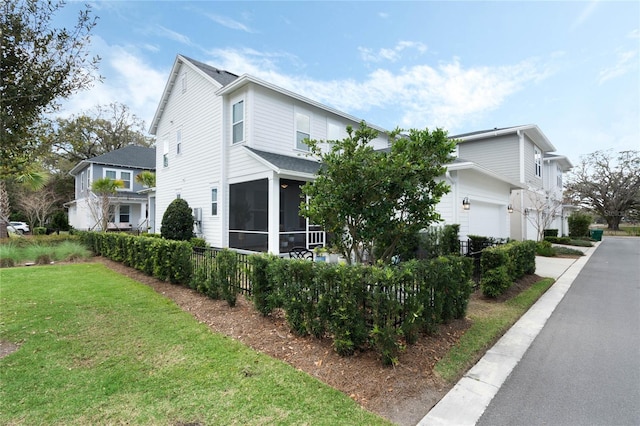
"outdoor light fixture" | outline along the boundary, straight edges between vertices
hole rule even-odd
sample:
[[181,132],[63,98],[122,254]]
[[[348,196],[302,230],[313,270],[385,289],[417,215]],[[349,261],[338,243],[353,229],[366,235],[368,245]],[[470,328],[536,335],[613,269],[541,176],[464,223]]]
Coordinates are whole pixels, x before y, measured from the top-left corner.
[[462,205],[464,210],[469,210],[470,208],[470,202],[468,198],[469,197],[465,197],[462,201]]
[[284,183],[280,185],[282,189],[286,189],[288,186],[288,184]]
[[509,213],[513,213],[514,210],[512,205],[510,203],[507,207],[508,214]]
[[529,214],[529,209],[527,208],[525,208],[524,213],[525,216],[528,216]]

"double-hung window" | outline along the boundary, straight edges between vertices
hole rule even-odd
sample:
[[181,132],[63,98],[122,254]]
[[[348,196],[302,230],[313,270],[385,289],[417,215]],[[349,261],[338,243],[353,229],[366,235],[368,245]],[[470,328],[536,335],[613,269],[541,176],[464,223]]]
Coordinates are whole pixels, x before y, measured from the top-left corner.
[[125,190],[131,190],[132,186],[131,187],[132,181],[132,172],[128,171],[124,171],[110,170],[109,169],[104,171],[104,177],[109,179],[122,181],[123,185],[120,189]]
[[240,101],[232,105],[232,143],[238,143],[244,141],[244,101]]
[[534,158],[535,176],[538,177],[542,177],[542,155],[540,149],[536,147],[534,147]]
[[218,189],[216,188],[212,188],[211,191],[211,215],[213,216],[217,216],[218,214]]
[[128,205],[120,205],[119,208],[119,222],[122,223],[126,223],[130,222],[130,206]]
[[306,114],[297,112],[295,120],[296,132],[296,148],[305,151],[309,151],[309,146],[303,141],[306,139],[310,139],[310,116]]

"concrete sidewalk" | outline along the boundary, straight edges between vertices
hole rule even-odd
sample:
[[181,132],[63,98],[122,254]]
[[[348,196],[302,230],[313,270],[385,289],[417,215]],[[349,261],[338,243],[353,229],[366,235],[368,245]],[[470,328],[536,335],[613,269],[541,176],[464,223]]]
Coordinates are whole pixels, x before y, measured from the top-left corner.
[[573,247],[584,251],[586,255],[577,259],[536,257],[536,275],[553,278],[557,281],[484,356],[475,366],[471,368],[445,396],[418,424],[419,426],[436,425],[475,425],[491,401],[538,334],[581,270],[601,243],[595,243],[594,247]]

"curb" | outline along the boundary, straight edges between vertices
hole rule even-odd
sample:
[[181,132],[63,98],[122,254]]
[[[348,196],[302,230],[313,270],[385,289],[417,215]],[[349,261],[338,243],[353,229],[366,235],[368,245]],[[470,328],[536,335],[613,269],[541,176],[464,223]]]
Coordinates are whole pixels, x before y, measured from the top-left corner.
[[419,422],[417,426],[454,425],[475,425],[482,415],[497,392],[519,362],[533,341],[537,336],[584,266],[601,243],[597,241],[593,247],[569,266],[549,289],[540,298],[502,337],[457,383]]

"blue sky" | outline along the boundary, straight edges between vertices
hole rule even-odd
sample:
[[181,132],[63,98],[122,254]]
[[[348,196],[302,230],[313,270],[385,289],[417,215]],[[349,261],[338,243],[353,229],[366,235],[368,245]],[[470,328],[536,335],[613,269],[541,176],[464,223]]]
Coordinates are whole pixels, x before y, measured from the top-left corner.
[[[100,72],[105,81],[68,99],[60,113],[63,117],[116,101],[125,104],[149,126],[176,55],[182,54],[242,76],[245,72],[385,128],[445,128],[452,135],[478,130],[536,123],[560,153],[577,165],[582,155],[601,149],[640,149],[640,1],[572,1],[562,2],[454,1],[262,2],[160,1],[95,1],[90,3],[99,20],[92,37],[91,52],[102,57]],[[55,18],[55,25],[72,26],[82,2],[70,2]]]

